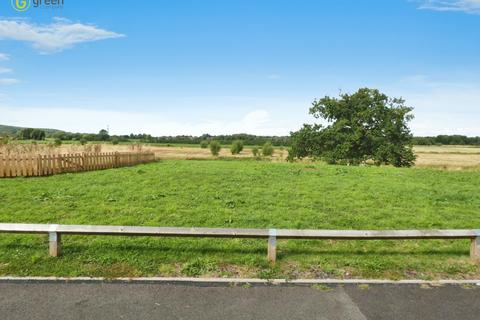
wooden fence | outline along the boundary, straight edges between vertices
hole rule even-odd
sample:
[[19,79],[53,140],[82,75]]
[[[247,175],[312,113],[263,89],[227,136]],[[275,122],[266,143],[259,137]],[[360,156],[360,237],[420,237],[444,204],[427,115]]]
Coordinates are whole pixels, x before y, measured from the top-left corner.
[[71,154],[43,155],[32,156],[28,155],[16,155],[10,156],[0,155],[0,178],[5,177],[19,177],[44,176],[62,173],[89,171],[122,167],[151,162],[155,160],[155,154],[149,152],[125,153],[113,152],[111,153],[93,153]]
[[347,240],[371,240],[430,239],[471,239],[470,254],[472,259],[480,259],[480,230],[469,229],[459,230],[304,230],[274,229],[234,229],[212,228],[186,228],[164,227],[118,226],[84,225],[25,224],[16,224],[0,223],[0,232],[9,233],[49,234],[49,251],[51,256],[58,256],[60,252],[60,241],[62,235],[105,235],[128,236],[150,236],[173,237],[203,237],[226,238],[261,238],[268,239],[268,260],[274,264],[276,256],[277,239],[324,239]]

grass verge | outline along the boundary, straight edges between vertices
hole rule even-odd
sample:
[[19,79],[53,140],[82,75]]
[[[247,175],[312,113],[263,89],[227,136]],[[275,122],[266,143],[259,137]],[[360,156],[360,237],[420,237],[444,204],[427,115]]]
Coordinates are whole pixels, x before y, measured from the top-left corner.
[[[385,167],[348,167],[298,163],[294,164],[256,161],[192,161],[172,160],[134,167],[39,178],[0,179],[0,222],[169,226],[324,229],[397,229],[480,228],[480,171],[451,172],[425,169],[401,169]],[[392,279],[479,278],[479,266],[469,260],[469,245],[467,240],[382,241],[306,241],[299,240],[279,241],[278,263],[274,268],[266,262],[266,241],[242,239],[136,238],[120,237],[65,236],[62,240],[64,253],[59,259],[47,256],[47,240],[45,236],[0,234],[0,275],[63,276],[193,276],[285,278],[388,278]]]

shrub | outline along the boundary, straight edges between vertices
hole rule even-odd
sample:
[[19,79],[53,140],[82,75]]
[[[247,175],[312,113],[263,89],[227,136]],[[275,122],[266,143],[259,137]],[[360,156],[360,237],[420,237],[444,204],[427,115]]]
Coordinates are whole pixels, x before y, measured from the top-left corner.
[[62,140],[58,138],[55,138],[54,140],[54,144],[55,146],[59,146],[62,145]]
[[258,147],[253,147],[252,149],[252,153],[254,157],[258,157],[259,155],[259,151]]
[[112,138],[111,141],[111,143],[114,145],[118,145],[119,143],[119,139],[115,137],[116,138]]
[[211,141],[209,145],[210,145],[210,150],[213,156],[218,156],[221,149],[221,146],[219,142],[217,141]]
[[243,141],[239,140],[237,140],[233,142],[230,148],[232,155],[239,154],[243,149]]
[[88,141],[84,138],[81,138],[79,141],[81,145],[85,145],[87,142]]
[[267,142],[263,145],[262,150],[262,155],[265,156],[272,156],[274,152],[274,149],[271,143],[272,142]]
[[208,147],[209,143],[207,140],[204,140],[200,142],[200,147],[204,149]]
[[293,153],[291,148],[288,149],[288,154],[286,158],[286,161],[290,162],[294,162],[295,160],[295,154]]

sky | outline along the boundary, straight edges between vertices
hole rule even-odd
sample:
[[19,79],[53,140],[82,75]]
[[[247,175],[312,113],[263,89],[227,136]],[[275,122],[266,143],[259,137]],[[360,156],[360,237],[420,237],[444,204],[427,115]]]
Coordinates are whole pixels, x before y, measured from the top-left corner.
[[[30,127],[54,128],[76,132],[96,132],[107,127],[111,134],[146,133],[154,135],[189,135],[246,133],[262,135],[285,135],[317,120],[307,113],[313,101],[326,95],[336,96],[341,92],[353,93],[360,87],[377,88],[392,97],[401,97],[413,108],[415,117],[410,126],[414,135],[461,134],[480,137],[480,0],[339,0],[309,1],[274,0],[188,1],[182,0],[132,1],[63,0],[62,6],[49,7],[37,0],[24,0],[31,5],[21,12],[14,10],[15,0],[0,0],[0,124]],[[17,1],[21,9],[23,0]]]

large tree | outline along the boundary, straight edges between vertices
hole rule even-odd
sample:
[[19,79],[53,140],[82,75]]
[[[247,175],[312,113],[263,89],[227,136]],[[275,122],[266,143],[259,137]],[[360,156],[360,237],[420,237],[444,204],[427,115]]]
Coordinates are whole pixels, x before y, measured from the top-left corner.
[[109,137],[109,132],[107,130],[103,129],[101,130],[100,130],[97,136],[98,140],[103,141],[105,141],[109,140],[110,136]]
[[31,139],[36,140],[44,140],[46,136],[46,134],[44,130],[38,129],[34,129],[31,133]]
[[46,136],[46,134],[44,130],[38,129],[29,128],[25,128],[21,130],[19,134],[20,138],[24,140],[31,140],[29,139],[36,140],[44,140]]
[[352,94],[340,94],[339,98],[326,96],[313,102],[310,112],[316,119],[324,119],[328,123],[325,127],[319,124],[306,125],[298,131],[291,133],[292,145],[290,152],[290,158],[301,158],[305,157],[320,158],[330,163],[359,164],[370,160],[377,164],[389,164],[400,167],[413,165],[415,158],[411,144],[412,136],[407,123],[414,117],[411,113],[413,109],[405,105],[405,100],[397,98],[391,98],[375,89],[363,88]]

